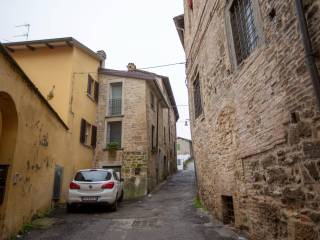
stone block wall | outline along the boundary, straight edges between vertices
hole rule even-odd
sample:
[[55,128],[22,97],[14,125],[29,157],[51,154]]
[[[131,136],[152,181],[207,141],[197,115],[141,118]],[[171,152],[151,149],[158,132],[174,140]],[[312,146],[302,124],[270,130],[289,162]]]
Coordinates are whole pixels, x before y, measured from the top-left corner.
[[122,173],[122,178],[124,178],[124,191],[125,195],[123,196],[127,199],[130,199],[143,196],[147,194],[147,156],[145,152],[124,152],[123,156]]
[[[193,144],[197,170],[200,197],[208,209],[222,221],[225,216],[225,208],[224,197],[232,197],[236,227],[247,231],[253,239],[306,239],[315,240],[320,238],[319,228],[320,224],[320,150],[320,119],[313,88],[306,64],[295,7],[295,0],[279,1],[274,0],[256,1],[261,19],[259,27],[262,33],[260,44],[240,66],[234,66],[226,22],[226,1],[218,0],[194,1],[194,9],[190,10],[185,0],[185,49],[187,60],[187,72]],[[320,1],[304,1],[306,15],[313,45],[317,54],[320,49]],[[193,80],[199,74],[203,107],[203,114],[196,119],[194,115]]]

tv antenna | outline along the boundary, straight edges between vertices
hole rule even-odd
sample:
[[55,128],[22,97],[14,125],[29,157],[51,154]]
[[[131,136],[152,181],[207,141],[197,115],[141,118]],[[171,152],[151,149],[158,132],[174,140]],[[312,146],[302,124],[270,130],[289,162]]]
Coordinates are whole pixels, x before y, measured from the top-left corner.
[[14,27],[19,28],[23,27],[27,30],[26,31],[24,34],[13,36],[16,37],[25,37],[26,39],[27,40],[28,40],[30,28],[32,26],[29,24],[21,24],[23,25],[18,25]]

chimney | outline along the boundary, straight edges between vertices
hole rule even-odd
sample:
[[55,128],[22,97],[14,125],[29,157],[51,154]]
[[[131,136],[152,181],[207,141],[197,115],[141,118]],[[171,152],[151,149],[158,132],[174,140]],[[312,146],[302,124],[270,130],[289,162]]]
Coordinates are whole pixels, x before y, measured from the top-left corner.
[[103,68],[105,67],[105,61],[107,56],[106,55],[105,51],[103,50],[99,50],[98,52],[97,50],[97,55],[98,55],[104,60],[101,60],[101,62],[100,67]]
[[133,63],[128,63],[127,67],[128,71],[132,71],[136,70],[136,65]]

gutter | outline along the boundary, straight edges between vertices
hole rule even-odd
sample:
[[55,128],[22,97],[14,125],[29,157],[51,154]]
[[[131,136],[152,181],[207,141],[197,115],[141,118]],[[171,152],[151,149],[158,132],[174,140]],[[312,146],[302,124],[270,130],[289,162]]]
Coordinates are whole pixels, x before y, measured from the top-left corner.
[[312,81],[316,97],[318,110],[320,110],[320,79],[318,69],[316,64],[314,51],[312,45],[309,32],[308,27],[303,8],[302,0],[295,0],[296,5],[296,9],[301,32],[301,35],[304,47],[306,64],[307,64]]

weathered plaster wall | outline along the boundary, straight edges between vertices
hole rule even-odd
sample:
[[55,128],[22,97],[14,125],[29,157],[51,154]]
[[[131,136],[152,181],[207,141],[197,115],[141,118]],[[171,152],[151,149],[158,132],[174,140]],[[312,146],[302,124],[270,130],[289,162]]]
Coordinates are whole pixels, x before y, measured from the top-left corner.
[[64,169],[63,174],[62,195],[61,201],[65,201],[70,182],[78,170],[92,167],[94,149],[90,146],[86,146],[80,143],[80,129],[81,119],[84,119],[92,125],[94,125],[96,117],[97,105],[93,98],[87,95],[88,74],[90,74],[93,79],[97,81],[97,73],[100,63],[98,60],[87,54],[77,47],[64,46],[51,49],[45,47],[34,50],[36,51],[26,50],[17,50],[11,54],[32,81],[40,91],[43,96],[47,98],[48,93],[52,90],[52,86],[55,86],[52,99],[48,100],[49,103],[69,127],[70,140],[68,146],[69,151],[73,153],[60,161],[64,164],[69,164],[70,168]]
[[[319,112],[316,107],[315,98],[305,59],[293,0],[287,1],[258,1],[261,15],[262,42],[242,65],[236,67],[232,65],[229,48],[230,42],[227,36],[225,19],[226,1],[216,0],[194,1],[195,7],[192,13],[185,0],[185,48],[187,59],[187,71],[189,91],[192,137],[198,175],[199,191],[202,200],[208,209],[219,218],[223,219],[224,210],[222,196],[232,196],[235,212],[235,225],[249,232],[253,239],[319,239],[320,200],[319,189],[320,164],[319,145]],[[311,35],[317,54],[320,48],[319,27],[319,1],[304,1]],[[199,72],[204,114],[195,120],[193,104],[192,82]],[[273,8],[276,14],[273,18],[269,14]]]
[[[38,49],[34,51],[16,51],[11,55],[17,59],[20,66],[39,90],[45,99],[53,84],[55,85],[54,96],[49,103],[70,129],[61,132],[48,112],[34,103],[36,98],[29,96],[25,89],[17,90],[12,97],[19,107],[18,112],[19,118],[24,120],[18,124],[29,130],[19,130],[21,144],[17,141],[17,148],[20,154],[24,153],[25,166],[21,167],[19,162],[14,178],[22,182],[14,189],[19,189],[22,184],[20,191],[23,195],[15,193],[7,195],[13,205],[8,205],[9,210],[22,199],[26,199],[23,210],[17,208],[10,218],[10,222],[5,224],[9,227],[7,232],[15,231],[37,211],[50,207],[52,196],[55,164],[63,167],[63,172],[60,202],[66,201],[69,184],[78,169],[92,168],[93,152],[92,146],[85,146],[80,143],[80,124],[82,117],[91,124],[95,124],[96,112],[96,103],[92,97],[87,96],[87,89],[88,73],[97,81],[97,72],[100,62],[89,56],[79,49],[67,47],[51,49]],[[2,80],[10,87],[14,86],[12,76],[8,74],[7,80]],[[10,96],[14,89],[8,89]],[[43,144],[38,147],[40,139]],[[0,84],[0,92],[4,85]],[[48,147],[43,145],[48,141]],[[16,98],[22,102],[16,102]]]
[[[5,201],[0,207],[0,239],[4,239],[21,228],[22,224],[27,222],[35,213],[45,210],[51,206],[53,187],[53,180],[55,165],[59,164],[67,170],[72,166],[64,162],[72,152],[69,151],[68,145],[70,141],[70,135],[62,123],[54,114],[45,103],[35,92],[30,86],[30,83],[22,77],[16,67],[10,63],[6,57],[1,53],[0,56],[0,109],[2,126],[6,128],[1,131],[3,133],[7,128],[14,129],[14,127],[8,125],[14,123],[14,114],[8,120],[6,112],[11,106],[3,102],[4,98],[8,98],[7,103],[12,101],[16,112],[17,126],[15,145],[13,148],[13,154],[0,159],[0,164],[10,164],[6,187]],[[1,146],[6,146],[14,136],[10,137],[2,135],[0,139]],[[8,149],[6,147],[0,150],[1,154]]]

